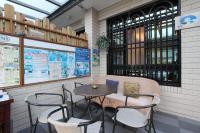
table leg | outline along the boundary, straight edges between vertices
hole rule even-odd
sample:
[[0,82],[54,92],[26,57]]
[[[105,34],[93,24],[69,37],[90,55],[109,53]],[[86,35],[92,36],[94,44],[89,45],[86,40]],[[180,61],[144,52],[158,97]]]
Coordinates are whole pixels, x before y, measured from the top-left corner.
[[103,103],[105,99],[105,96],[103,96],[102,100],[100,96],[99,99],[102,109],[102,123],[103,133],[105,132],[104,119],[104,110]]
[[87,112],[89,115],[90,119],[92,119],[92,116],[90,108],[91,102],[92,97],[87,98],[88,101],[87,106],[85,110],[81,115],[80,118],[84,118],[82,117],[86,116]]

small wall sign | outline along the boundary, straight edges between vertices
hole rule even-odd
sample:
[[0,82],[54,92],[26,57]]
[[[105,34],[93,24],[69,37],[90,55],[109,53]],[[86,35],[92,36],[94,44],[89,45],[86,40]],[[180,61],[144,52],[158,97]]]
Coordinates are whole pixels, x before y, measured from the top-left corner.
[[196,27],[200,26],[200,12],[194,12],[196,13],[192,13],[181,16],[176,17],[175,20],[175,30],[177,30],[189,28]]
[[92,54],[92,65],[95,66],[99,66],[100,62],[99,51],[99,49],[93,49]]
[[12,36],[1,34],[0,35],[0,42],[1,44],[0,45],[4,43],[6,43],[14,45],[19,45],[19,38]]

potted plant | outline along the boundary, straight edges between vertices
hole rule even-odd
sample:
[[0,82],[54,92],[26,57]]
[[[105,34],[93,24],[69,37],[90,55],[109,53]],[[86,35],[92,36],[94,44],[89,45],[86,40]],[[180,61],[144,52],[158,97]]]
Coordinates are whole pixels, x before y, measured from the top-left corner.
[[107,51],[107,49],[110,45],[111,40],[104,35],[102,35],[97,38],[97,42],[96,43],[100,50],[101,49],[106,49]]

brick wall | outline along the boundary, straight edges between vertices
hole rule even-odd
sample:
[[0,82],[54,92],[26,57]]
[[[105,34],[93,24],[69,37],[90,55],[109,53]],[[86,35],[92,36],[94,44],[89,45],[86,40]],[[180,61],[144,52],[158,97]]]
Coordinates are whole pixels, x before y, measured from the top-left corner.
[[[92,8],[88,9],[85,13],[85,31],[88,35],[88,43],[91,50],[91,58],[92,56],[92,49],[93,49],[97,48],[96,43],[97,38],[99,34],[99,29],[98,14],[96,10]],[[94,76],[99,74],[99,66],[94,66],[96,67],[91,67],[91,75]],[[92,57],[91,59],[91,66],[92,64]]]
[[[74,86],[74,81],[84,82],[85,83],[89,82],[89,78],[81,78],[79,79],[67,80],[59,82],[55,82],[43,84],[34,85],[21,88],[15,88],[7,90],[10,95],[14,98],[14,102],[11,106],[11,118],[13,122],[13,133],[15,133],[25,128],[29,127],[30,123],[29,124],[28,110],[27,105],[24,100],[28,95],[40,92],[58,93],[62,93],[61,87],[64,83],[66,87],[73,92]],[[49,99],[53,102],[51,103],[56,103],[58,99],[56,98],[52,98],[54,99]],[[43,100],[45,100],[44,98]]]
[[[182,42],[181,46],[182,56],[182,87],[175,87],[161,86],[161,102],[159,106],[158,105],[158,110],[169,113],[189,118],[197,120],[200,120],[200,63],[200,26],[195,28],[187,29],[182,30],[181,35],[182,33]],[[125,11],[139,6],[145,3],[151,2],[151,0],[122,0],[122,1],[107,8],[99,12],[99,23],[100,33],[106,32],[106,18],[107,18]],[[199,11],[200,13],[200,0],[181,0],[181,14],[184,14]],[[106,74],[106,52],[102,51],[100,55],[100,74]]]
[[[159,110],[166,112],[168,112],[186,117],[198,120],[200,120],[200,103],[199,105],[200,99],[200,75],[199,77],[200,69],[200,43],[199,45],[200,37],[200,31],[199,33],[200,28],[198,27],[194,27],[196,28],[185,29],[181,31],[182,37],[181,51],[182,53],[182,87],[180,88],[172,87],[168,87],[162,86],[161,89],[161,98],[162,102],[159,107]],[[189,13],[200,11],[200,1],[198,0],[181,0],[181,14],[183,15]]]

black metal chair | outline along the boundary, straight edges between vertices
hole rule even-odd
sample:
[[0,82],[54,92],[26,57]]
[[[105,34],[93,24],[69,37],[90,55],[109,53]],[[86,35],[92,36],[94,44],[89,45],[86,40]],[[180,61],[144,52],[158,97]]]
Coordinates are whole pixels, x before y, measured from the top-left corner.
[[[91,120],[79,119],[80,118],[70,117],[69,119],[69,114],[67,115],[68,117],[65,117],[64,113],[63,115],[63,119],[59,120],[52,119],[51,116],[55,113],[61,111],[59,110],[64,110],[64,108],[67,110],[69,109],[67,107],[62,107],[55,110],[50,113],[49,112],[48,118],[49,128],[49,132],[52,133],[52,126],[53,126],[57,133],[99,133],[101,128],[101,123],[102,122],[98,121],[101,116],[102,118],[102,113],[101,113]],[[68,110],[67,113],[69,113],[70,112]]]
[[[31,133],[33,132],[35,133],[38,123],[48,124],[47,123],[47,117],[49,113],[61,107],[63,107],[67,106],[64,101],[64,98],[62,94],[48,93],[34,93],[36,94],[29,95],[29,96],[25,98],[25,102],[27,103],[28,107],[28,111],[29,115],[30,125]],[[59,119],[63,117],[63,110],[59,112],[53,116],[55,120],[56,119]],[[58,101],[58,103],[52,103],[51,99],[53,98],[56,98]],[[35,118],[35,122],[33,118],[33,116]],[[67,114],[66,112],[65,114]]]
[[[136,129],[140,128],[145,127],[145,130],[149,133],[151,133],[151,128],[153,128],[154,133],[156,133],[156,132],[153,120],[154,108],[160,101],[159,97],[151,95],[139,94],[135,94],[126,97],[125,106],[120,106],[116,108],[116,112],[114,117],[113,118],[114,122],[113,129],[113,133],[115,132],[115,127],[117,123],[120,123],[129,127],[138,128]],[[143,106],[127,106],[127,101],[129,97],[137,97],[140,96],[148,97],[152,98],[152,100],[151,104]]]
[[[74,115],[74,107],[76,107],[77,103],[80,103],[82,101],[86,101],[87,100],[86,97],[80,96],[76,96],[76,98],[74,98],[72,92],[66,88],[64,84],[62,86],[64,99],[67,103],[68,98],[70,98],[71,109],[71,113],[73,117]],[[87,85],[79,82],[74,82],[74,84],[75,88],[82,85]]]

